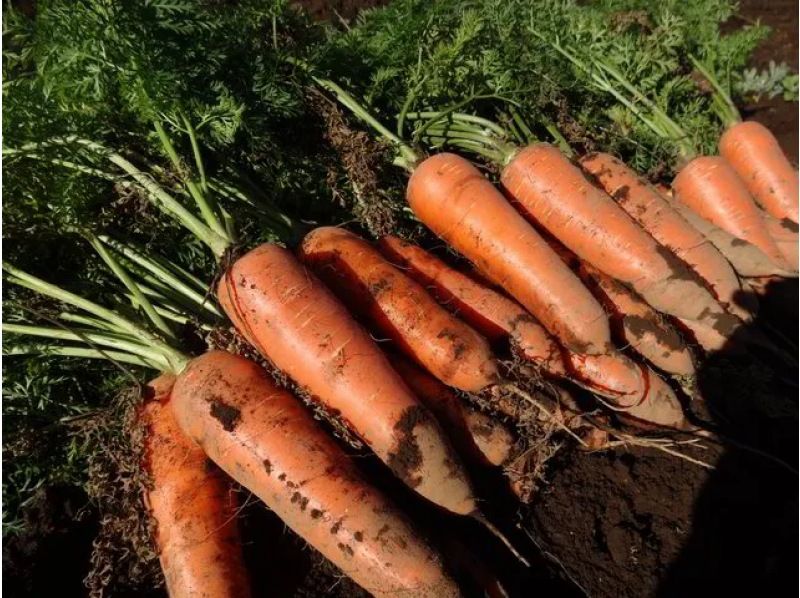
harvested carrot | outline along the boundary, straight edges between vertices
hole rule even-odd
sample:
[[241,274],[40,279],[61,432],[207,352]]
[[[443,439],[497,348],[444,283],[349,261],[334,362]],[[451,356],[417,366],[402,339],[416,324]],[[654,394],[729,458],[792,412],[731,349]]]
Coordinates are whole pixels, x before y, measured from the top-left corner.
[[488,416],[473,408],[465,406],[456,394],[442,383],[402,357],[391,354],[390,360],[394,368],[425,405],[429,408],[448,432],[460,454],[468,455],[475,461],[492,465],[500,465],[506,461],[514,447],[514,438],[507,428],[500,422],[494,421]]
[[767,214],[763,214],[764,219],[768,232],[776,243],[787,264],[793,271],[797,271],[800,266],[798,262],[798,227],[797,223],[788,218],[779,220]]
[[603,354],[612,347],[608,322],[602,308],[578,279],[560,260],[540,235],[521,217],[494,186],[467,160],[450,153],[439,153],[416,165],[407,188],[407,199],[416,216],[436,234],[475,265],[481,273],[503,288],[518,301],[567,347],[578,353]]
[[579,269],[583,280],[593,287],[611,313],[612,325],[616,324],[622,337],[631,349],[660,369],[671,374],[689,376],[694,375],[695,370],[691,354],[678,333],[655,311],[634,293],[622,284],[583,262]]
[[592,153],[580,159],[581,166],[590,173],[619,206],[659,243],[670,250],[693,269],[710,288],[718,300],[730,311],[748,322],[757,308],[757,301],[745,308],[738,303],[744,297],[753,297],[742,292],[741,284],[732,267],[718,249],[671,207],[655,188],[615,157],[604,153]]
[[425,287],[443,305],[447,307],[492,342],[509,339],[515,351],[540,367],[548,374],[563,377],[566,373],[561,348],[533,317],[518,304],[467,275],[452,268],[420,247],[394,236],[384,236],[378,244],[389,260]]
[[369,320],[373,328],[394,341],[401,350],[446,384],[468,392],[477,392],[497,382],[498,372],[491,350],[485,339],[469,326],[438,305],[423,287],[387,261],[376,248],[360,237],[341,228],[324,227],[313,230],[305,237],[298,251],[301,260],[315,272],[354,313]]
[[648,389],[646,394],[647,400],[638,405],[621,412],[620,416],[625,419],[632,418],[635,423],[639,422],[648,427],[652,424],[682,430],[692,428],[683,413],[680,403],[676,398],[674,393],[667,383],[653,371],[648,369],[647,376]]
[[480,332],[493,339],[508,339],[514,351],[541,368],[544,373],[561,378],[566,378],[624,408],[640,402],[646,394],[646,384],[640,367],[616,351],[601,355],[587,355],[572,352],[563,348],[518,304],[450,267],[421,248],[397,238],[388,236],[382,239],[380,245],[388,257],[429,288],[440,301],[451,308]]
[[237,501],[227,478],[218,468],[209,462],[203,450],[183,434],[176,423],[169,406],[175,375],[164,374],[147,384],[148,397],[139,415],[147,430],[144,466],[151,475],[153,484],[146,496],[156,525],[155,539],[169,595],[173,598],[186,598],[200,596],[242,598],[250,596],[249,580],[244,564],[236,517]]
[[750,242],[762,251],[782,269],[788,266],[774,241],[770,236],[760,212],[744,184],[730,165],[720,156],[702,156],[693,160],[683,167],[673,181],[673,191],[675,199],[688,207],[700,216],[737,238]]
[[769,214],[778,219],[787,218],[798,224],[798,172],[792,167],[774,135],[765,126],[753,121],[747,121],[731,125],[722,136],[719,143],[720,153],[738,174],[754,198]]
[[522,357],[536,364],[547,374],[561,378],[566,378],[622,407],[637,403],[642,398],[645,386],[640,368],[616,351],[601,355],[590,355],[575,353],[563,348],[519,305],[489,288],[454,270],[424,250],[394,237],[383,237],[381,244],[388,256],[421,281],[426,281],[440,301],[449,306],[480,332],[496,338],[500,335],[509,340],[514,351]]
[[220,351],[211,351],[191,362],[175,383],[171,404],[179,425],[229,475],[261,499],[293,530],[366,590],[379,597],[446,597],[459,595],[458,589],[443,569],[440,559],[387,498],[364,481],[345,453],[324,432],[296,399],[273,384],[262,369],[247,359]]
[[263,244],[238,259],[226,272],[218,287],[218,297],[223,308],[236,326],[266,358],[327,407],[336,411],[396,475],[423,496],[455,513],[468,514],[476,510],[471,487],[461,465],[432,416],[418,401],[365,330],[359,326],[332,293],[287,250],[271,244]]
[[501,173],[501,182],[526,215],[548,231],[580,258],[612,277],[631,286],[654,308],[670,315],[707,322],[729,335],[740,323],[738,319],[728,314],[685,264],[638,226],[607,194],[590,183],[581,171],[556,148],[546,143],[535,143],[517,152]]
[[794,276],[798,275],[779,266],[755,245],[734,236],[701,217],[688,207],[677,202],[670,202],[676,211],[707,238],[728,260],[741,277],[788,276]]

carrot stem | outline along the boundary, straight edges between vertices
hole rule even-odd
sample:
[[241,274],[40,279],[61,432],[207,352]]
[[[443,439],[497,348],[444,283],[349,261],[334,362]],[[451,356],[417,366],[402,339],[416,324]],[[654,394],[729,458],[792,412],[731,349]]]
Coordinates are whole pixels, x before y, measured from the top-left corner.
[[[198,186],[196,182],[189,176],[185,176],[185,183],[190,195],[191,195],[208,227],[219,235],[223,237],[227,236],[226,232],[215,213],[208,199]],[[162,124],[158,121],[154,121],[154,126],[158,136],[170,160],[180,174],[184,169],[183,165],[172,142]],[[197,154],[195,159],[199,159],[199,154]],[[194,140],[192,145],[196,144],[196,140]]]
[[176,338],[174,333],[171,328],[162,318],[138,286],[114,257],[99,240],[96,236],[88,231],[84,233],[89,242],[101,258],[134,297],[138,305],[143,309],[145,313],[158,330],[166,337],[173,340]]
[[43,343],[32,343],[27,345],[8,348],[3,350],[3,355],[16,355],[39,354],[45,356],[57,356],[99,359],[144,367],[160,371],[165,367],[162,363],[124,352],[93,349],[82,347],[73,347],[54,345]]
[[693,55],[689,55],[689,58],[695,67],[709,83],[715,91],[713,98],[715,110],[725,126],[729,127],[741,122],[741,115],[730,95],[723,87],[721,83],[712,75],[711,70],[707,68]]

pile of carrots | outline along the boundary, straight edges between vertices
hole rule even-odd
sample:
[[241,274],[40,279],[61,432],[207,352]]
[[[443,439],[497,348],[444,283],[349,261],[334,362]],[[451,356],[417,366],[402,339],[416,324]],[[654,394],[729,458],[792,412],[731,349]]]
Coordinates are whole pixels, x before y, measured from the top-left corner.
[[[767,130],[747,122],[721,140],[722,156],[699,159],[680,171],[672,191],[656,189],[612,156],[593,153],[575,164],[543,142],[520,151],[502,172],[503,194],[463,157],[441,152],[414,165],[407,201],[417,217],[475,269],[456,268],[417,245],[389,235],[375,244],[343,228],[321,227],[308,234],[295,253],[276,245],[262,244],[231,264],[218,286],[219,301],[239,332],[265,357],[307,393],[338,415],[400,479],[439,507],[463,516],[479,513],[472,485],[463,462],[501,465],[513,451],[513,432],[462,400],[454,390],[474,394],[515,384],[494,350],[502,344],[553,382],[567,381],[587,389],[629,423],[686,430],[690,428],[667,377],[690,378],[703,351],[721,349],[756,314],[758,290],[766,277],[797,276],[797,176]],[[153,382],[180,428],[156,427],[153,435],[185,435],[231,477],[258,496],[301,536],[376,596],[457,596],[459,591],[437,554],[388,499],[362,478],[342,450],[323,432],[294,397],[274,385],[259,367],[243,358],[215,350],[191,361],[173,382]],[[172,440],[183,456],[166,469],[153,462],[156,487],[150,495],[172,595],[190,595],[197,583],[215,589],[214,595],[245,596],[235,532],[218,520],[231,510],[229,493],[191,456],[200,450],[180,439]],[[187,508],[165,508],[171,491],[194,492],[201,483],[206,493],[192,503],[191,524],[174,525]],[[374,338],[390,339],[393,353],[385,354]],[[726,200],[709,203],[709,195]]]
[[[346,228],[320,227],[307,234],[295,251],[270,243],[256,247],[227,266],[215,291],[220,304],[240,335],[305,394],[343,422],[401,482],[439,508],[485,522],[469,472],[476,466],[503,467],[515,454],[514,410],[497,404],[490,414],[470,398],[480,397],[491,408],[499,396],[524,404],[533,400],[546,417],[566,426],[564,412],[581,412],[574,395],[581,388],[623,423],[645,429],[692,432],[679,399],[679,383],[689,383],[705,351],[769,349],[767,340],[745,328],[756,312],[758,292],[771,277],[797,277],[798,177],[771,134],[758,124],[741,123],[728,130],[720,141],[721,156],[698,157],[680,170],[671,189],[657,189],[610,154],[590,154],[575,162],[547,142],[517,149],[504,165],[498,188],[464,157],[448,152],[408,161],[407,202],[416,217],[462,260],[455,262],[393,235],[371,242]],[[254,493],[292,529],[374,596],[445,597],[461,593],[439,553],[388,496],[372,485],[293,394],[277,385],[261,367],[244,357],[218,350],[169,363],[152,383],[141,414],[150,431],[146,465],[154,478],[149,500],[170,595],[246,596],[250,593],[235,521],[236,504],[230,479]],[[508,367],[509,354],[524,368]]]

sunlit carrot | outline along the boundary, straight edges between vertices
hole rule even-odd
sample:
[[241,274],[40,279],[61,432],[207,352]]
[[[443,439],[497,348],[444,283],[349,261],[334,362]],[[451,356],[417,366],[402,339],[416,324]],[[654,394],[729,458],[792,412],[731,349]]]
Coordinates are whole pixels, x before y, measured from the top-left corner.
[[344,452],[317,424],[299,401],[270,381],[263,370],[247,359],[220,351],[211,351],[189,363],[176,382],[171,401],[173,411],[180,426],[223,470],[262,500],[291,528],[360,585],[375,596],[396,597],[418,597],[460,596],[458,588],[445,572],[437,555],[386,497],[365,482]]
[[499,376],[494,358],[486,340],[472,328],[439,305],[422,286],[386,260],[375,247],[357,235],[341,228],[321,227],[310,232],[304,239],[298,251],[301,260],[321,278],[354,313],[367,319],[375,330],[394,341],[401,350],[446,384],[470,392],[477,392],[497,382]]
[[660,244],[670,250],[694,270],[709,287],[726,308],[745,320],[750,320],[757,307],[757,301],[744,308],[743,298],[752,296],[744,293],[735,271],[718,249],[680,215],[659,192],[640,176],[615,157],[605,153],[593,153],[581,158],[580,164],[626,212]]
[[287,250],[272,244],[264,244],[250,251],[232,264],[219,283],[218,296],[225,311],[237,327],[264,356],[318,400],[336,411],[394,473],[423,496],[457,513],[468,514],[476,510],[471,488],[461,465],[434,419],[391,367],[382,351],[331,292]]

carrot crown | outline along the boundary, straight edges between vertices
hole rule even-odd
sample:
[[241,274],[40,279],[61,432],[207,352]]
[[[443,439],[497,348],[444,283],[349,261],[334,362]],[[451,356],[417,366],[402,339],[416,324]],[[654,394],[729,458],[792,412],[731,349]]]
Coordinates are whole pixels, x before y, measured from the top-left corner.
[[178,266],[144,252],[134,246],[107,237],[84,233],[89,242],[124,289],[118,296],[128,302],[134,311],[128,314],[122,305],[110,308],[68,291],[4,262],[3,267],[8,282],[28,289],[74,308],[52,317],[50,326],[4,322],[1,329],[8,334],[47,339],[41,342],[18,343],[3,351],[7,354],[34,353],[110,360],[118,365],[124,363],[155,369],[162,372],[180,373],[190,359],[181,349],[175,326],[192,322],[201,328],[210,329],[211,323],[221,317],[219,310],[206,296],[203,283]]

